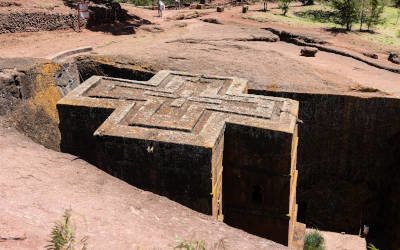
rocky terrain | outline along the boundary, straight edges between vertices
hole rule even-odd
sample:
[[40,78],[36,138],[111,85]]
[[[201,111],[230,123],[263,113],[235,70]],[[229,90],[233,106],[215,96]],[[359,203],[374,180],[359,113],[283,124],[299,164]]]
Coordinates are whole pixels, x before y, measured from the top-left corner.
[[11,129],[0,127],[0,146],[1,154],[0,165],[3,173],[0,178],[0,200],[3,215],[0,221],[0,249],[43,249],[48,243],[50,231],[55,222],[61,219],[65,209],[72,209],[77,232],[77,239],[87,236],[88,249],[172,249],[182,241],[204,241],[209,249],[286,249],[281,245],[246,233],[215,221],[210,217],[193,211],[166,198],[133,187],[99,170],[95,167],[71,155],[57,152],[47,149],[35,143]]
[[[396,142],[399,136],[398,122],[400,73],[398,65],[387,60],[390,51],[399,54],[399,48],[387,46],[378,47],[351,34],[334,34],[315,28],[304,28],[272,22],[256,22],[243,17],[240,7],[225,6],[223,13],[213,9],[199,9],[167,10],[163,19],[157,17],[155,11],[123,5],[129,16],[136,17],[138,25],[122,23],[109,25],[77,33],[70,29],[65,30],[0,34],[0,56],[5,58],[0,62],[0,114],[7,114],[1,133],[2,161],[0,165],[5,168],[3,200],[11,219],[3,223],[9,230],[9,238],[27,233],[27,240],[8,240],[4,243],[14,247],[43,246],[52,224],[70,203],[73,210],[87,218],[87,223],[77,222],[83,232],[78,235],[89,235],[91,243],[106,248],[110,242],[121,242],[121,247],[155,248],[173,247],[177,238],[205,240],[210,248],[226,237],[227,248],[258,249],[281,246],[227,227],[162,198],[131,187],[103,173],[79,159],[43,148],[8,127],[16,127],[36,142],[56,150],[59,142],[55,104],[67,91],[94,74],[141,80],[145,80],[161,69],[181,70],[195,73],[242,77],[248,79],[250,93],[289,97],[300,101],[299,184],[298,188],[299,220],[324,230],[357,234],[363,223],[369,224],[372,240],[396,243],[399,230],[397,177],[398,149]],[[365,249],[365,241],[356,236],[326,233],[328,249]],[[23,8],[22,14],[36,11],[44,1],[36,0],[0,5],[0,27],[2,14],[7,15]],[[88,45],[93,51],[57,63],[45,60],[60,52]],[[299,56],[305,45],[319,49],[314,57]],[[68,14],[68,8],[55,2],[54,13]],[[112,208],[131,220],[124,220],[116,216]],[[248,12],[256,12],[261,6],[251,5]],[[93,198],[93,204],[85,203],[88,196]],[[20,226],[31,223],[24,233]],[[27,199],[27,193],[32,194],[37,200]],[[22,56],[42,59],[14,59]],[[124,225],[120,239],[116,233]],[[168,218],[167,214],[177,214],[175,219]],[[131,204],[126,200],[137,200],[141,202]],[[112,229],[108,232],[104,227],[108,223]],[[169,232],[166,225],[176,225]],[[136,207],[143,202],[145,210]],[[30,219],[38,212],[38,220]],[[47,187],[54,187],[47,196]],[[151,197],[149,204],[144,197]],[[106,218],[100,224],[99,217]],[[22,180],[28,184],[19,185]],[[11,193],[17,194],[12,200]],[[98,196],[107,197],[103,201]]]

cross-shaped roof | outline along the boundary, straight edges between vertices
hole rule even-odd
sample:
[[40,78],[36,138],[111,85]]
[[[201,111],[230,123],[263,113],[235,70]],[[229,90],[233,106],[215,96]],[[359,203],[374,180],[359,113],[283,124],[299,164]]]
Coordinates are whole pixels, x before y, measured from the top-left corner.
[[91,78],[70,93],[60,101],[57,105],[81,106],[116,109],[109,118],[96,130],[95,135],[101,136],[103,135],[134,138],[211,147],[223,131],[226,123],[231,123],[291,133],[295,126],[298,103],[289,99],[246,94],[247,90],[247,81],[233,77],[206,76],[170,71],[161,71],[148,81],[137,81],[97,76]]

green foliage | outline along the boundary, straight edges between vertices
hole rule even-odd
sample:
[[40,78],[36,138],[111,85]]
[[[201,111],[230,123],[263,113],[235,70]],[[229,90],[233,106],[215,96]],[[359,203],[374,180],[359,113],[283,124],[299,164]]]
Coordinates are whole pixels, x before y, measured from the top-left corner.
[[369,243],[367,247],[368,250],[379,250],[379,249],[375,247],[372,243]]
[[73,250],[73,246],[75,241],[75,231],[73,226],[71,222],[71,210],[66,210],[64,213],[62,221],[56,223],[51,232],[51,238],[48,245],[46,247],[47,250]]
[[324,239],[320,233],[316,230],[311,231],[313,232],[307,233],[306,237],[305,235],[304,246],[304,250],[325,250],[325,246]]
[[[117,1],[120,3],[128,3],[132,4],[136,6],[149,6],[156,5],[158,0],[115,0],[113,1]],[[175,1],[176,0],[163,0],[163,1],[167,6],[172,5],[174,5]],[[195,2],[195,0],[181,0],[181,4],[189,4]]]
[[352,28],[353,23],[357,22],[359,20],[360,6],[361,8],[360,1],[358,0],[332,0],[331,2],[332,6],[335,11],[335,15],[334,22],[341,25],[346,28],[349,32]]
[[[67,209],[64,213],[61,221],[55,223],[55,225],[52,229],[50,236],[49,244],[46,247],[47,250],[75,250],[75,243],[76,239],[75,234],[75,228],[72,222],[71,217],[72,209]],[[87,250],[87,237],[83,237],[80,242],[82,246],[82,250]]]
[[314,4],[314,0],[300,0],[300,2],[304,5],[313,5]]
[[314,22],[323,23],[330,23],[334,21],[335,15],[333,11],[329,9],[310,9],[302,11],[296,12],[295,11],[294,15]]
[[386,5],[386,1],[384,0],[369,0],[368,3],[368,7],[367,11],[366,20],[368,30],[369,30],[374,26],[380,24],[384,22],[384,19],[382,18],[382,14]]
[[206,250],[205,242],[203,241],[199,241],[195,240],[191,241],[186,240],[178,242],[178,245],[173,249],[195,250]]
[[278,6],[282,11],[282,13],[285,17],[289,9],[289,6],[292,0],[278,0]]

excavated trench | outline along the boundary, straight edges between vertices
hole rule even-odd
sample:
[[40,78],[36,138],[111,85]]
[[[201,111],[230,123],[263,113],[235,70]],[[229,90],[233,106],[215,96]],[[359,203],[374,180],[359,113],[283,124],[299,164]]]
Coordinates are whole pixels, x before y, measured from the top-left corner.
[[299,173],[298,186],[299,220],[304,222],[310,227],[316,227],[320,229],[358,234],[362,224],[370,227],[369,239],[382,249],[397,249],[400,244],[400,216],[398,212],[400,208],[400,184],[398,167],[400,163],[400,99],[367,95],[363,96],[352,96],[336,94],[317,94],[264,91],[250,90],[249,93],[282,97],[294,99],[300,102],[299,118],[302,122],[299,126],[298,167]]
[[[368,240],[383,249],[397,249],[400,243],[400,173],[397,168],[400,163],[400,99],[368,94],[356,96],[323,93],[319,94],[264,91],[249,89],[250,94],[277,96],[294,99],[300,101],[298,164],[299,175],[298,186],[299,221],[306,223],[308,227],[315,227],[325,230],[358,234],[362,225],[367,225],[371,228]],[[58,118],[55,104],[65,94],[92,75],[101,75],[138,80],[149,80],[154,74],[154,70],[150,67],[118,57],[85,57],[77,57],[72,61],[61,64],[50,62],[35,62],[32,67],[18,70],[13,77],[4,77],[0,71],[0,106],[9,105],[1,112],[20,130],[37,142],[49,148],[59,150],[60,134],[58,127]]]
[[62,63],[56,63],[48,60],[26,59],[0,59],[0,117],[3,117],[7,125],[15,127],[36,142],[50,149],[59,150],[61,137],[58,127],[58,114],[56,108],[57,101],[81,83],[93,75],[99,75],[123,78],[135,80],[148,80],[154,75],[153,70],[149,67],[123,58],[103,57],[99,56],[93,57],[82,56]]

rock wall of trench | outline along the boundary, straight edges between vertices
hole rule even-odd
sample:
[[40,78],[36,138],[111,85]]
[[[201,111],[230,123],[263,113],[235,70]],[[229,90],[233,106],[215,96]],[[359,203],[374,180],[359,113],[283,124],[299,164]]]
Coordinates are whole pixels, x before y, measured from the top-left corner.
[[136,80],[148,80],[153,74],[149,69],[121,57],[114,57],[110,58],[105,56],[91,57],[84,56],[61,63],[56,63],[48,60],[24,58],[0,59],[0,116],[5,117],[7,124],[16,128],[38,143],[50,149],[59,150],[59,147],[61,138],[58,126],[59,121],[56,107],[56,103],[65,95],[89,77],[93,75],[99,75],[126,78]]
[[370,226],[370,235],[369,239],[386,249],[398,249],[400,244],[400,173],[398,169],[400,165],[400,99],[381,97],[361,97],[340,95],[293,93],[249,90],[254,94],[278,96],[294,99],[300,101],[300,110],[299,117],[302,121],[299,128],[298,167],[299,172],[298,187],[299,219],[306,223],[308,227],[358,234],[360,226],[365,224]]
[[49,148],[57,150],[59,149],[60,134],[58,128],[58,114],[55,106],[58,100],[63,96],[63,92],[74,87],[72,83],[79,83],[72,78],[67,80],[61,76],[67,66],[43,60],[38,63],[33,60],[22,68],[7,69],[7,68],[0,69],[0,115],[6,116],[9,123],[27,135],[36,142],[41,144]]

